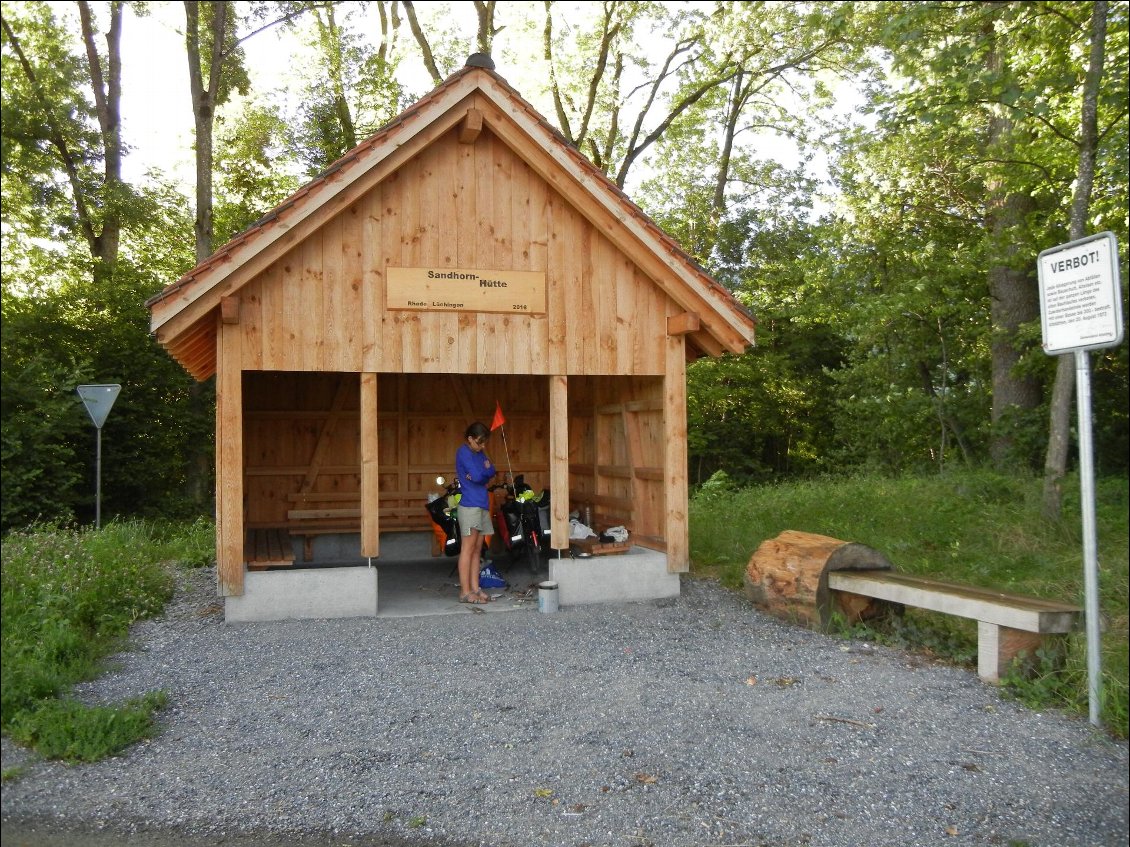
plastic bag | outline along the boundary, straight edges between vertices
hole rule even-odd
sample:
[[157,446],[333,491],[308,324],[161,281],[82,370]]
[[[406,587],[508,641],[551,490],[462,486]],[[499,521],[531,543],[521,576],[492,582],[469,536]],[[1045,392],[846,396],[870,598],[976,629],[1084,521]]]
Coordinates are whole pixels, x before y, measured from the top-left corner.
[[495,569],[489,564],[480,569],[479,580],[480,587],[485,589],[492,588],[506,588],[510,586]]
[[581,540],[592,537],[597,537],[597,534],[590,528],[575,518],[570,521],[571,528],[570,533],[570,540]]

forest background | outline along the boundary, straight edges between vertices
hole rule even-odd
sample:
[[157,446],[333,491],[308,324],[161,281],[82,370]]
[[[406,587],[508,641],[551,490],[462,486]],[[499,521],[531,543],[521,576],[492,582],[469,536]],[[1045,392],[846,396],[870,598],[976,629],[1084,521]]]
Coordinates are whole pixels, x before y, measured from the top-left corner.
[[[455,4],[396,2],[2,2],[2,64],[2,530],[40,521],[89,521],[94,512],[94,430],[74,390],[82,383],[120,383],[123,389],[103,431],[103,515],[193,517],[212,511],[213,386],[195,383],[150,337],[144,302],[456,70],[471,52],[490,52],[501,75],[755,314],[759,346],[744,355],[699,361],[688,369],[688,414],[692,483],[722,471],[740,485],[862,470],[884,474],[937,472],[961,465],[1044,477],[1044,515],[1056,518],[1073,457],[1073,357],[1047,357],[1041,350],[1036,258],[1039,251],[1098,231],[1115,233],[1126,279],[1128,188],[1127,2],[591,2],[481,2]],[[183,46],[147,70],[150,79],[187,79],[167,97],[184,103],[194,140],[188,191],[170,170],[131,175],[130,158],[141,154],[122,119],[122,53],[144,15],[177,13]],[[1100,474],[1126,476],[1128,460],[1126,341],[1092,354],[1095,461]],[[253,46],[266,42],[289,51],[291,74],[271,87],[256,74]]]

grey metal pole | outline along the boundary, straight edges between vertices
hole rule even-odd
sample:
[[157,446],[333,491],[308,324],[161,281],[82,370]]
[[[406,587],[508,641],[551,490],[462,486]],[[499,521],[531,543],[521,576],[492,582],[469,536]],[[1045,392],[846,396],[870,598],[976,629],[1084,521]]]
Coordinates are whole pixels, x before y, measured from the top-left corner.
[[1079,453],[1084,566],[1085,605],[1089,694],[1089,722],[1098,728],[1101,724],[1099,709],[1101,693],[1101,635],[1099,615],[1099,595],[1092,431],[1091,392],[1088,350],[1076,350],[1074,354],[1076,367]]
[[101,523],[101,427],[97,427],[96,445],[96,529],[100,529]]

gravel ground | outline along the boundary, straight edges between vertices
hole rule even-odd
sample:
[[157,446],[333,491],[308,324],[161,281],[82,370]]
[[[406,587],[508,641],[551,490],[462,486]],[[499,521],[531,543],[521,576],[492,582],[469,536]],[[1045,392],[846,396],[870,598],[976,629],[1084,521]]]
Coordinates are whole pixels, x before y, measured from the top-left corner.
[[931,664],[899,651],[837,640],[782,623],[756,611],[741,597],[711,584],[686,580],[678,602],[566,608],[554,616],[529,612],[226,625],[215,597],[213,571],[193,571],[163,618],[139,624],[118,669],[80,692],[90,700],[117,700],[160,687],[171,695],[159,736],[109,761],[76,767],[35,760],[4,739],[3,767],[24,764],[22,775],[1,788],[5,841],[44,826],[88,834],[84,844],[140,843],[164,833],[162,844],[283,844],[685,847],[692,845],[843,847],[893,845],[1124,846],[1128,839],[1128,747],[1094,731],[1083,719],[1032,711],[1002,698],[971,671]]

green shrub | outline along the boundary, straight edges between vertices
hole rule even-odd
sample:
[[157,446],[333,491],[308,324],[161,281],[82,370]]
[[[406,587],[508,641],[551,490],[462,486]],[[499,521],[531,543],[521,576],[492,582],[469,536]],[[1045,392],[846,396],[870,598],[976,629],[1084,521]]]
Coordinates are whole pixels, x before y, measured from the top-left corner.
[[3,538],[0,571],[3,612],[0,623],[0,727],[4,732],[36,747],[44,755],[84,761],[88,756],[109,755],[150,732],[152,712],[162,704],[156,694],[121,706],[85,707],[66,698],[75,683],[96,677],[106,656],[119,649],[133,622],[159,613],[173,593],[173,564],[197,566],[211,560],[213,529],[205,521],[184,524],[132,522],[111,523],[101,529],[37,526]]
[[120,752],[141,739],[151,737],[155,726],[153,714],[167,704],[167,696],[162,692],[149,692],[141,697],[130,700],[119,706],[87,705],[68,698],[43,700],[34,708],[18,712],[9,729],[12,738],[34,748],[44,757],[72,762],[93,762]]

